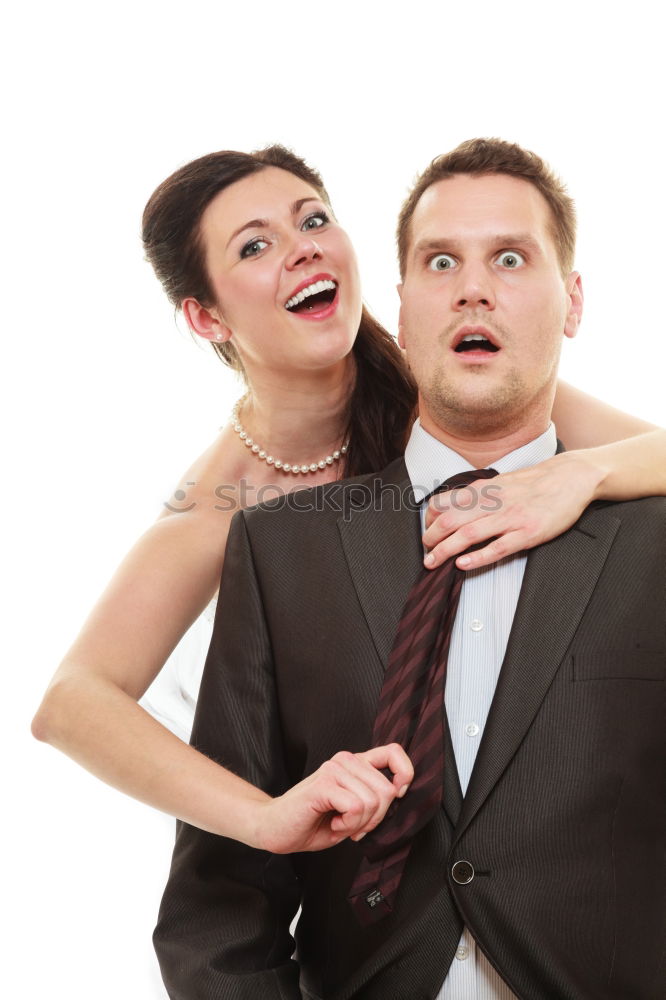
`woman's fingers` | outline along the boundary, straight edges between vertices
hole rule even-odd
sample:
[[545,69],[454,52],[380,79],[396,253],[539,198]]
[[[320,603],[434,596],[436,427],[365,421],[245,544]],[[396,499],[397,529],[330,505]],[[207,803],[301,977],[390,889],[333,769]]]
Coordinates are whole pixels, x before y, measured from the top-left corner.
[[[427,568],[432,569],[453,557],[460,557],[456,561],[459,568],[468,569],[490,564],[537,543],[533,525],[519,519],[514,520],[515,526],[505,519],[489,517],[463,525],[441,541],[434,543],[424,561]],[[467,550],[484,542],[489,542],[484,548],[469,552]]]
[[404,795],[414,776],[414,771],[411,761],[402,746],[396,743],[373,748],[356,756],[366,759],[375,768],[380,769],[389,768],[393,775],[392,783],[399,798]]
[[[337,818],[338,822],[332,822],[331,828],[339,832],[345,831],[347,835],[357,839],[374,826],[385,813],[395,795],[395,791],[391,783],[371,765],[352,753],[342,752],[335,755],[326,766],[335,783],[330,793],[331,808],[340,814]],[[346,808],[341,809],[338,804],[340,800],[340,789],[345,793],[351,793],[351,798]]]
[[[348,837],[358,840],[380,823],[392,802],[406,791],[413,777],[413,768],[404,750],[396,743],[359,753],[340,752],[320,766],[318,770],[277,798],[261,804],[262,827],[258,839],[264,849],[276,853],[318,850],[330,847]],[[390,770],[393,780],[389,780],[381,770]]]
[[[503,478],[499,477],[491,481],[479,480],[461,488],[436,494],[429,500],[426,510],[425,522],[428,529],[434,522],[439,526],[449,520],[456,525],[495,512],[502,508],[502,486]],[[492,495],[488,492],[492,488]]]
[[510,555],[523,551],[536,543],[528,543],[526,533],[522,531],[505,532],[501,537],[493,539],[488,545],[459,557],[456,561],[458,567],[465,570],[475,569],[490,565]]
[[[429,552],[424,561],[427,568],[434,568],[451,557],[462,554],[465,550],[481,541],[487,540],[502,532],[506,525],[500,514],[483,509],[479,502],[471,506],[468,500],[454,506],[451,502],[445,506],[437,495],[429,502],[426,514],[426,529],[423,535],[423,544]],[[460,498],[469,493],[473,499],[475,492],[464,489],[455,492]]]
[[[423,543],[429,551],[423,562],[428,569],[433,569],[452,557],[458,556],[456,563],[461,568],[467,570],[489,565],[505,557],[550,540],[571,527],[594,496],[592,479],[578,473],[574,454],[557,456],[539,465],[505,474],[491,480],[479,481],[466,488],[433,497],[428,505]],[[489,543],[463,556],[467,549],[485,542]]]
[[[397,743],[389,746],[375,748],[360,754],[342,752],[335,755],[331,762],[339,768],[335,773],[336,780],[344,790],[353,794],[357,798],[352,807],[345,810],[336,810],[342,814],[331,819],[331,829],[338,831],[345,830],[354,840],[358,840],[381,822],[394,799],[405,792],[413,777],[413,768],[403,749]],[[382,767],[393,771],[393,781],[388,780],[381,772]]]

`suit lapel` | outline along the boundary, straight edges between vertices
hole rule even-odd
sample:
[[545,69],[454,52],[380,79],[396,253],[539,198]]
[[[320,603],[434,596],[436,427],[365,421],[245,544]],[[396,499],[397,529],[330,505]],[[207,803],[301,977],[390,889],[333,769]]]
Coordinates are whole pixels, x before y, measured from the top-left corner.
[[[415,503],[405,464],[401,458],[386,469],[381,478],[374,479],[383,488],[378,500],[368,504],[367,487],[359,491],[359,505],[350,511],[350,516],[339,518],[338,525],[344,553],[361,608],[382,664],[386,669],[404,604],[410,589],[422,567],[423,551],[419,510],[420,505]],[[444,785],[443,805],[451,824],[455,826],[462,804],[462,794],[447,720],[445,714],[445,759],[453,764]]]
[[534,719],[571,642],[595,587],[620,523],[608,509],[594,507],[588,509],[573,529],[550,542],[533,550],[529,556],[522,588],[495,694],[460,815],[456,837],[461,835],[474,817],[512,759]]
[[[380,484],[381,490],[374,490],[375,498],[369,503],[368,485],[358,489],[359,504],[350,508],[349,516],[339,518],[338,523],[344,553],[363,614],[382,663],[386,667],[406,597],[422,565],[423,550],[418,509],[414,499],[404,461],[400,459],[387,468],[380,479],[375,477],[374,482]],[[352,500],[354,487],[349,487]]]

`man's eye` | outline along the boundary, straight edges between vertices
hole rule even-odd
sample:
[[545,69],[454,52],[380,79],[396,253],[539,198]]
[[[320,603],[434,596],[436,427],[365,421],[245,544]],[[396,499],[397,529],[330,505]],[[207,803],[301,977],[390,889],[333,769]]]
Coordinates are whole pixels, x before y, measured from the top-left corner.
[[320,228],[329,222],[329,217],[323,210],[310,215],[303,221],[301,228],[303,232]]
[[268,241],[261,239],[255,239],[245,244],[240,252],[240,258],[247,258],[255,256],[268,246]]
[[507,251],[501,253],[497,259],[497,263],[504,267],[511,269],[514,269],[523,265],[525,261],[522,255],[514,251]]
[[454,258],[447,254],[438,254],[429,260],[429,269],[436,271],[443,271],[455,267],[456,263]]

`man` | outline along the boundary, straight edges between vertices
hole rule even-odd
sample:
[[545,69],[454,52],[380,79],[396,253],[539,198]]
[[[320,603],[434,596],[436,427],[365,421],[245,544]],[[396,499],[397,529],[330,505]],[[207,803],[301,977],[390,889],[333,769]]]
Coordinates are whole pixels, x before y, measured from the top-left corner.
[[[261,853],[181,825],[155,941],[171,998],[361,998],[365,1000],[615,998],[662,996],[663,969],[659,964],[666,924],[658,887],[663,875],[657,819],[663,769],[664,594],[666,585],[665,501],[592,505],[568,533],[534,551],[470,573],[462,589],[448,657],[445,703],[448,728],[441,808],[414,839],[392,912],[366,927],[357,921],[348,898],[365,846],[348,840],[329,851],[287,857]],[[370,745],[379,695],[403,606],[423,560],[419,506],[431,489],[463,469],[519,469],[555,454],[556,440],[549,421],[562,336],[574,336],[583,310],[580,278],[573,269],[574,215],[567,194],[538,158],[506,142],[476,140],[433,162],[400,213],[399,238],[402,281],[400,340],[419,385],[419,415],[404,458],[378,476],[331,486],[272,511],[255,508],[236,517],[227,550],[221,605],[202,686],[193,739],[198,747],[275,795],[312,771],[341,746],[356,752]],[[287,926],[301,903],[296,959]]]

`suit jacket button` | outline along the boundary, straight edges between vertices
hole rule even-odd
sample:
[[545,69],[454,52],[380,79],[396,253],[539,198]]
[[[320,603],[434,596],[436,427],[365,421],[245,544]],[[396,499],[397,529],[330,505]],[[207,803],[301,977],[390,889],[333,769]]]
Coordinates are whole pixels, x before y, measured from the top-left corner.
[[465,860],[461,860],[454,863],[451,869],[451,875],[456,884],[463,885],[469,884],[473,880],[475,872],[471,863]]

